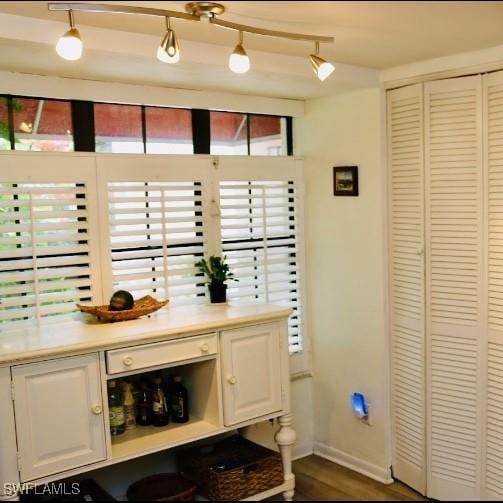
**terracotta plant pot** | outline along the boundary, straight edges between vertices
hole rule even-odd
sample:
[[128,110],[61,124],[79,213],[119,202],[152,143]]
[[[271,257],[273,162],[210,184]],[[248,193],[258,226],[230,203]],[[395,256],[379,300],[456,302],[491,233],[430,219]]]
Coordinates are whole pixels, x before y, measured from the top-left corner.
[[213,282],[209,283],[208,287],[210,295],[210,301],[212,304],[219,303],[226,303],[226,296],[227,284],[220,282]]

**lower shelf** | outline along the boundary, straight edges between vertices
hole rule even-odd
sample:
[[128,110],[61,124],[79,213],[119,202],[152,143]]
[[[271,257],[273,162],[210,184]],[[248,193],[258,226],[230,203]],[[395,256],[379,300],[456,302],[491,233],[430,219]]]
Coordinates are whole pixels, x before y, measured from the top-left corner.
[[112,459],[127,459],[145,453],[153,452],[202,438],[218,432],[221,428],[194,416],[189,422],[182,424],[172,423],[164,427],[148,426],[138,426],[134,429],[112,438]]

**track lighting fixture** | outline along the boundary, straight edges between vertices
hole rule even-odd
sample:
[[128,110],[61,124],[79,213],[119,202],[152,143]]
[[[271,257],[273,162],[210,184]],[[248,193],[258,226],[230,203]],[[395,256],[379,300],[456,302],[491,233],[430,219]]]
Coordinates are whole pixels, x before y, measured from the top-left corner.
[[173,64],[178,62],[180,58],[180,53],[179,46],[177,38],[175,31],[171,27],[171,22],[169,17],[166,17],[166,32],[157,51],[157,57],[160,61]]
[[319,56],[319,43],[317,40],[315,43],[315,54],[310,54],[310,59],[314,72],[317,76],[320,81],[323,81],[330,76],[335,69],[333,65],[325,60]]
[[67,60],[74,61],[80,59],[83,47],[79,31],[75,27],[74,14],[72,10],[68,10],[69,17],[70,29],[63,34],[58,41],[56,47],[57,54]]
[[214,2],[204,2],[191,2],[185,5],[185,12],[174,11],[137,5],[131,6],[120,4],[74,3],[49,3],[48,8],[52,11],[68,11],[70,22],[70,29],[59,40],[56,47],[58,54],[65,59],[76,60],[80,58],[82,53],[82,43],[79,32],[75,27],[73,12],[77,10],[83,12],[134,14],[164,17],[166,22],[166,32],[157,50],[157,57],[160,61],[168,63],[177,63],[180,58],[180,51],[176,33],[171,27],[171,17],[191,21],[199,21],[206,18],[210,24],[239,32],[239,41],[229,59],[229,67],[232,72],[240,74],[245,73],[250,70],[250,60],[243,46],[243,36],[244,32],[262,36],[275,37],[292,40],[298,40],[315,42],[315,53],[309,56],[314,71],[320,82],[326,79],[334,72],[334,66],[319,56],[319,46],[320,42],[334,43],[333,37],[291,33],[244,25],[223,20],[217,17],[225,12],[225,6]]
[[239,30],[239,41],[229,59],[229,67],[234,73],[241,74],[248,72],[250,68],[250,61],[248,56],[243,46],[243,32]]

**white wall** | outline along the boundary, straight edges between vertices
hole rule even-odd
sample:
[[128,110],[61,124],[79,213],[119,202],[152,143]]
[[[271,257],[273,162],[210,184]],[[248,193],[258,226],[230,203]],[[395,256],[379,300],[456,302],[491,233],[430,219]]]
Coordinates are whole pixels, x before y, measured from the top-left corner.
[[[305,158],[307,230],[307,272],[310,332],[313,346],[314,439],[317,452],[364,470],[383,480],[388,480],[387,427],[387,354],[385,333],[384,276],[383,176],[381,150],[380,89],[369,89],[333,97],[311,100],[306,103],[305,116],[298,120],[297,140]],[[359,165],[360,197],[333,197],[332,167],[337,165]],[[350,394],[356,391],[363,392],[372,404],[373,426],[367,426],[355,419],[350,408]]]

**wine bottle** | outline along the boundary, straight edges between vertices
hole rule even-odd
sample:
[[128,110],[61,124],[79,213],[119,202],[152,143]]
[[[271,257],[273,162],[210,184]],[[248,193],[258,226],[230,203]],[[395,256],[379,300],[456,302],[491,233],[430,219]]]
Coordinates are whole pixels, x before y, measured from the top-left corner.
[[184,423],[189,421],[188,400],[188,392],[182,383],[182,377],[178,376],[174,376],[174,383],[171,390],[170,401],[171,418],[174,423]]
[[142,382],[137,406],[138,413],[137,418],[137,423],[144,426],[152,424],[152,406],[151,393],[149,388],[147,382]]
[[132,392],[132,387],[131,383],[124,381],[122,385],[124,395],[124,399],[123,404],[124,409],[125,429],[128,430],[136,428],[135,404]]
[[154,388],[152,400],[152,424],[155,426],[166,426],[169,422],[169,416],[168,407],[165,394],[163,389],[162,382],[162,377],[159,376],[154,379]]
[[110,380],[108,383],[108,391],[109,413],[110,431],[112,436],[116,436],[125,432],[125,424],[124,409],[122,395],[115,380]]

